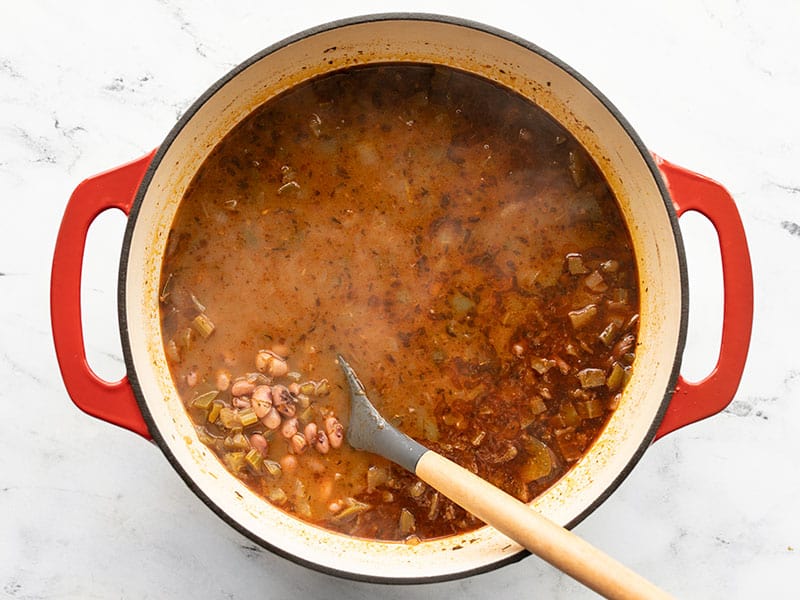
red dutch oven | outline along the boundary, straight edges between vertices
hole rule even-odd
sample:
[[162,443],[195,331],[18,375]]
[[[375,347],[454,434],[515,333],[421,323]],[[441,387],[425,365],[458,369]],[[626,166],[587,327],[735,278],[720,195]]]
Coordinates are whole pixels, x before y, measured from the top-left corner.
[[[479,24],[439,16],[402,14],[372,16],[337,22],[298,34],[264,50],[231,71],[198,99],[153,153],[82,182],[70,197],[56,244],[51,281],[51,311],[55,346],[65,385],[75,404],[85,412],[155,441],[189,487],[225,521],[264,547],[312,568],[350,578],[388,582],[414,582],[450,579],[494,568],[525,556],[525,552],[491,527],[415,545],[357,539],[328,531],[297,520],[254,494],[229,472],[199,440],[174,386],[165,359],[159,320],[158,281],[167,237],[178,205],[195,172],[217,143],[255,108],[294,85],[334,70],[369,63],[408,61],[451,66],[497,82],[534,101],[567,128],[591,154],[617,196],[633,242],[641,288],[639,347],[632,377],[610,422],[582,460],[531,505],[562,526],[573,527],[613,492],[656,438],[721,411],[732,400],[742,375],[750,339],[753,306],[751,266],[744,230],[732,198],[718,183],[669,163],[649,152],[627,122],[600,92],[565,64],[529,42]],[[82,260],[88,227],[101,212],[116,207],[128,215],[119,272],[119,318],[127,376],[114,384],[98,378],[87,364],[82,336],[80,294]],[[706,215],[718,232],[724,280],[724,317],[719,362],[706,380],[691,384],[679,375],[688,317],[686,262],[677,219],[688,210]]]

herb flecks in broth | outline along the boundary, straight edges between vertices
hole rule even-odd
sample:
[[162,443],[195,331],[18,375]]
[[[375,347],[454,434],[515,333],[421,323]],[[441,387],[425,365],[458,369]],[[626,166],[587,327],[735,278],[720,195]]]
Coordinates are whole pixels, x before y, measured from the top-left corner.
[[328,75],[296,87],[254,111],[223,140],[200,168],[176,215],[162,267],[162,328],[172,377],[201,438],[233,473],[266,499],[301,518],[354,536],[412,542],[474,529],[480,522],[409,473],[372,454],[353,451],[342,439],[349,401],[335,357],[338,351],[350,358],[380,411],[401,430],[526,502],[543,492],[584,455],[616,407],[634,361],[638,323],[637,275],[630,240],[612,193],[591,159],[566,130],[528,101],[483,79],[447,68],[400,64],[359,68]]

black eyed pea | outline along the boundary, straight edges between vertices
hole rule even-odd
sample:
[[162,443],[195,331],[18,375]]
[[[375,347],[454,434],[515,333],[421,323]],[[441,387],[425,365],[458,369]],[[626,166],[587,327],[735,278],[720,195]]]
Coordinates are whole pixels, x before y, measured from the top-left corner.
[[189,387],[195,387],[199,381],[199,375],[196,369],[191,369],[187,374],[185,378],[186,382]]
[[256,386],[251,382],[245,379],[239,379],[232,383],[231,391],[231,395],[235,397],[244,396],[248,396],[252,394]]
[[246,408],[251,407],[251,401],[246,397],[242,396],[240,397],[234,397],[232,400],[232,405],[236,408]]
[[228,389],[230,385],[231,379],[230,373],[227,370],[221,369],[215,373],[215,385],[216,389],[220,391],[224,391]]
[[309,444],[312,444],[317,434],[318,428],[315,422],[309,422],[306,426],[304,430],[304,434]]
[[287,387],[282,385],[275,385],[272,389],[272,402],[274,407],[283,415],[290,418],[295,416],[297,408],[296,404],[296,400],[292,395]]
[[259,371],[273,377],[282,377],[288,373],[288,366],[287,361],[273,351],[267,350],[260,350],[257,354],[255,359],[256,367]]
[[262,434],[256,433],[251,435],[249,439],[251,446],[255,449],[263,456],[267,455],[268,445],[268,441]]
[[283,424],[281,428],[281,432],[285,439],[290,439],[298,433],[298,420],[295,416],[286,420]]
[[269,412],[271,408],[271,403],[267,403],[260,401],[253,397],[251,400],[251,406],[255,413],[257,418],[260,420],[264,419]]
[[302,454],[307,450],[309,445],[304,435],[300,433],[295,433],[292,437],[290,441],[290,445],[292,450],[295,454]]
[[261,419],[262,424],[266,426],[268,429],[273,430],[277,429],[281,425],[282,419],[280,413],[272,406],[268,411],[266,415]]
[[269,403],[271,406],[272,400],[272,395],[271,388],[267,385],[259,385],[254,388],[252,393],[252,397],[260,402],[265,403]]
[[328,453],[330,449],[330,442],[328,437],[325,432],[320,430],[316,434],[312,442],[313,445],[316,451],[323,455]]
[[280,459],[279,463],[283,473],[290,473],[295,471],[298,465],[297,459],[294,455],[290,454],[286,454]]
[[344,440],[344,428],[335,416],[329,416],[325,422],[325,427],[329,440],[330,448],[338,449],[342,444]]

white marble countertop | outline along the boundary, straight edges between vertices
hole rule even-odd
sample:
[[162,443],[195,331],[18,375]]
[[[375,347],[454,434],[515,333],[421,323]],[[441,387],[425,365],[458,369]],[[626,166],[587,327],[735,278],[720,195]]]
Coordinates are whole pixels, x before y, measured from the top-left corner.
[[[687,1],[655,3],[587,1],[532,3],[418,1],[395,2],[343,0],[315,5],[253,1],[223,3],[162,0],[69,3],[40,1],[4,5],[0,22],[0,407],[0,596],[8,598],[446,598],[582,598],[594,595],[534,557],[480,576],[427,586],[382,586],[343,580],[308,570],[262,550],[221,521],[195,497],[156,447],[133,434],[84,415],[69,401],[57,367],[49,329],[49,275],[55,238],[68,196],[81,179],[134,158],[157,146],[187,106],[220,76],[258,50],[302,29],[344,17],[384,11],[439,12],[480,21],[526,38],[561,58],[593,82],[622,111],[650,148],[670,160],[723,182],[737,201],[749,239],[755,275],[755,321],[749,361],[736,398],[724,413],[669,435],[652,446],[619,490],[576,529],[577,533],[678,596],[688,598],[796,598],[800,555],[800,435],[800,353],[797,349],[800,245],[800,5],[795,0]],[[101,217],[88,249],[84,307],[90,358],[100,373],[112,380],[124,374],[116,322],[115,280],[124,219],[114,214]],[[714,246],[699,219],[685,220],[691,279],[691,331],[682,371],[692,379],[702,376],[714,361],[720,320]]]

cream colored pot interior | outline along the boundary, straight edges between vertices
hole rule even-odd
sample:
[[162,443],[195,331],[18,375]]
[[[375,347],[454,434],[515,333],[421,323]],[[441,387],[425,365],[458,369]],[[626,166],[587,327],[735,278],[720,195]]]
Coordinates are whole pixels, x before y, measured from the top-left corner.
[[171,382],[160,337],[158,287],[161,259],[176,207],[197,168],[220,139],[251,110],[288,87],[332,69],[371,62],[412,61],[445,64],[482,75],[526,95],[562,122],[590,151],[614,188],[630,227],[638,263],[642,300],[640,342],[634,372],[620,405],[600,439],[572,471],[533,503],[535,508],[562,525],[573,522],[593,506],[635,462],[660,413],[674,367],[680,336],[682,292],[679,258],[669,216],[657,184],[640,151],[608,108],[569,72],[518,42],[458,23],[395,19],[346,24],[306,35],[260,57],[210,95],[168,143],[141,202],[131,239],[125,283],[125,308],[134,373],[149,416],[173,461],[212,506],[239,528],[294,559],[327,570],[357,578],[401,580],[450,578],[508,561],[521,549],[489,526],[466,535],[412,545],[361,541],[303,524],[263,501],[226,471],[198,439]]

